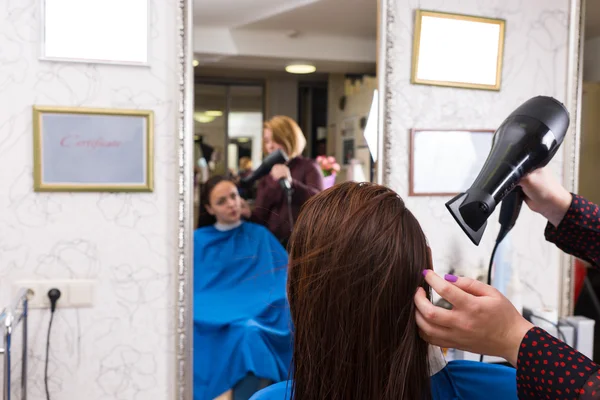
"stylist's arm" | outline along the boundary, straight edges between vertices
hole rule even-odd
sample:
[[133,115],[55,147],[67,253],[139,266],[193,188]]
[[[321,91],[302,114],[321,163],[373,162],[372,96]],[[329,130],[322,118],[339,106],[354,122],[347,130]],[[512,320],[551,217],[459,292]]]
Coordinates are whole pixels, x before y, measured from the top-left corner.
[[472,279],[446,276],[449,280],[457,280],[452,284],[446,281],[432,271],[427,271],[425,279],[430,286],[441,296],[453,305],[453,310],[448,310],[435,306],[427,298],[424,290],[420,287],[415,296],[415,303],[418,309],[416,318],[422,337],[427,341],[433,344],[448,348],[456,348],[475,353],[502,357],[516,367],[519,347],[525,334],[534,326],[522,317],[509,300],[494,288]]
[[503,357],[517,368],[517,389],[519,399],[574,399],[583,400],[600,398],[600,367],[583,355],[541,329],[532,325],[519,314],[510,301],[494,288],[472,279],[447,276],[443,279],[431,271],[426,271],[425,280],[434,290],[453,305],[452,311],[434,306],[426,297],[423,289],[419,288],[415,296],[415,302],[417,309],[416,319],[422,337],[431,344],[489,355]]
[[600,207],[582,197],[568,192],[556,179],[547,167],[533,172],[521,180],[520,184],[526,197],[525,201],[531,210],[544,216],[548,221],[545,231],[545,238],[567,253],[587,261],[595,267],[600,268]]

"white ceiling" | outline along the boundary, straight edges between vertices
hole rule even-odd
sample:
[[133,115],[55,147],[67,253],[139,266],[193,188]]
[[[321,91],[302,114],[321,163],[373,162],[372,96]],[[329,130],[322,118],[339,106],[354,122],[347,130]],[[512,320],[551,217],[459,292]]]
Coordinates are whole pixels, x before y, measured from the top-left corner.
[[275,15],[319,0],[194,0],[194,24],[205,26],[223,26],[232,28],[237,27],[267,18],[273,15]]
[[196,58],[199,62],[198,73],[205,68],[244,69],[249,70],[282,71],[288,63],[307,62],[315,64],[319,73],[371,73],[375,69],[377,17],[377,0],[195,0],[194,19],[195,31],[194,46]]

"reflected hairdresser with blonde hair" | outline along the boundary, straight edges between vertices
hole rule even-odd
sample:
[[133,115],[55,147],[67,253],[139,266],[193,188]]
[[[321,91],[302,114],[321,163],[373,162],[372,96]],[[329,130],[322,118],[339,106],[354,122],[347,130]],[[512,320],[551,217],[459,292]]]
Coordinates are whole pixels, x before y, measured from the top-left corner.
[[[302,153],[306,145],[306,140],[302,131],[294,120],[286,116],[276,116],[265,122],[263,136],[265,153],[269,154],[279,149],[283,150],[289,157],[288,163],[274,166],[270,174],[259,182],[254,210],[251,216],[252,221],[265,225],[281,242],[285,246],[289,238],[293,224],[299,213],[301,206],[312,196],[323,190],[323,177],[320,169],[314,160],[302,157]],[[287,180],[292,188],[291,209],[288,205],[286,194],[277,181],[283,178]]]

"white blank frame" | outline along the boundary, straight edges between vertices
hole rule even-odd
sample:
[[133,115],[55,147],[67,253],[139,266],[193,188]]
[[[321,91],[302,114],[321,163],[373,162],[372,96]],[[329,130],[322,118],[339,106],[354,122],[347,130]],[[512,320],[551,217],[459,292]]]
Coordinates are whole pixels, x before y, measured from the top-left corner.
[[504,42],[505,20],[417,10],[415,24],[411,83],[478,89],[500,90]]
[[149,66],[149,57],[150,5],[148,0],[41,0],[41,60]]
[[446,130],[412,129],[410,133],[409,162],[409,196],[453,196],[466,190],[474,181],[486,160],[491,148],[494,134],[494,130]]

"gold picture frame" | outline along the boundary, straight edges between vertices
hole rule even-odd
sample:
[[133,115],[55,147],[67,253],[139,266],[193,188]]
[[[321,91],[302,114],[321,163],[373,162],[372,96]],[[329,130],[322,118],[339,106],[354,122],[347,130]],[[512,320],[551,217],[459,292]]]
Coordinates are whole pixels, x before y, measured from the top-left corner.
[[136,110],[63,107],[33,106],[34,191],[39,192],[152,192],[154,185],[154,112],[149,110]]
[[422,10],[417,10],[415,20],[411,79],[411,83],[415,84],[499,91],[501,86],[502,65],[503,59],[506,20]]

